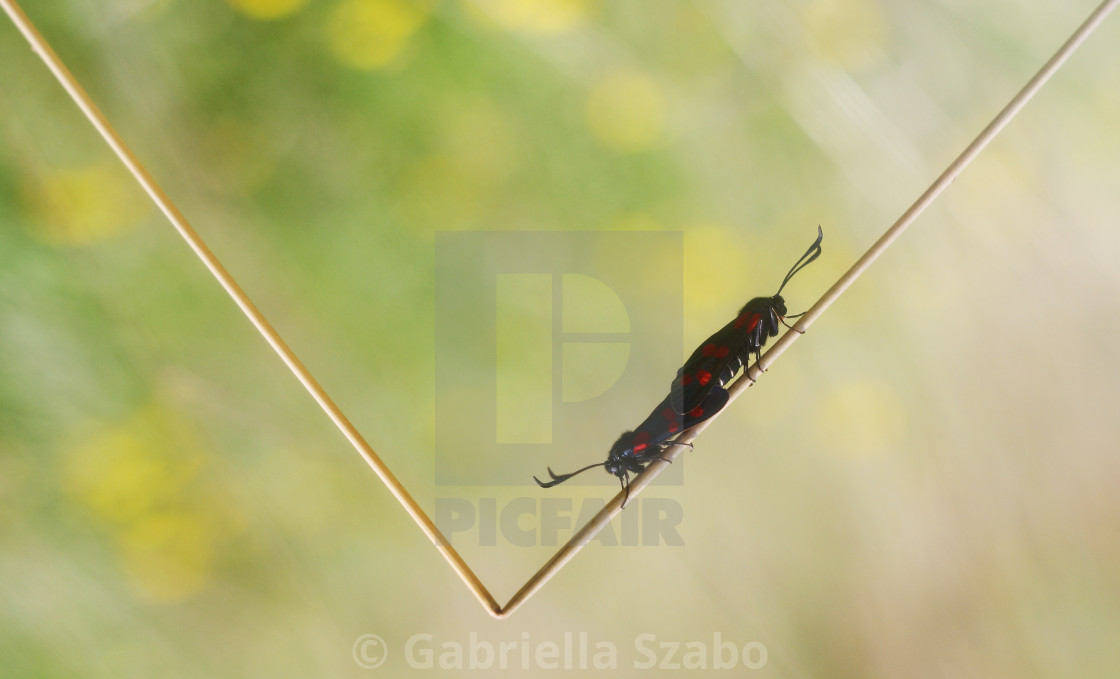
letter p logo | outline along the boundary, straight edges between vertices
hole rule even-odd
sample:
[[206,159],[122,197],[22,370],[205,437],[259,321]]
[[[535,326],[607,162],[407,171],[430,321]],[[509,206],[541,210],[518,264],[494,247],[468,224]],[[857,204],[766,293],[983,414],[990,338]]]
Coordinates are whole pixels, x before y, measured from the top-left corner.
[[523,485],[543,464],[561,464],[565,459],[582,464],[604,455],[619,433],[638,424],[667,392],[682,354],[682,234],[678,232],[440,232],[436,241],[436,481],[445,485]]

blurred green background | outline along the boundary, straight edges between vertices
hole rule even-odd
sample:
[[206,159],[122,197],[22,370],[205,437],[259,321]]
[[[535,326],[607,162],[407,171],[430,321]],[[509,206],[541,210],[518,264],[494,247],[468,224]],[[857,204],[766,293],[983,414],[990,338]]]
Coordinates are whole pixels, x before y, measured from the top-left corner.
[[[138,189],[5,17],[0,28],[0,675],[21,677],[370,676],[351,657],[355,638],[377,632],[391,648],[383,673],[408,674],[402,646],[416,632],[466,645],[468,639],[560,641],[565,631],[618,645],[620,675],[634,674],[634,635],[651,632],[661,640],[763,642],[769,655],[757,677],[1103,677],[1120,675],[1120,502],[1120,388],[1120,230],[1120,17],[1113,17],[951,189],[689,453],[687,483],[650,491],[684,507],[683,547],[589,547],[509,621],[490,619]],[[574,0],[64,0],[24,8],[184,213],[404,483],[430,511],[436,497],[540,497],[538,488],[445,488],[433,484],[433,243],[437,230],[683,230],[685,351],[726,322],[747,298],[769,292],[821,223],[826,254],[786,291],[792,310],[803,310],[900,214],[1089,13],[1094,1],[800,0],[661,2]],[[503,603],[553,550],[455,543]],[[526,474],[597,460],[630,419],[590,422],[603,447],[562,460],[509,460]],[[665,387],[677,365],[649,365],[651,390]],[[567,496],[607,497],[610,486],[585,486]]]

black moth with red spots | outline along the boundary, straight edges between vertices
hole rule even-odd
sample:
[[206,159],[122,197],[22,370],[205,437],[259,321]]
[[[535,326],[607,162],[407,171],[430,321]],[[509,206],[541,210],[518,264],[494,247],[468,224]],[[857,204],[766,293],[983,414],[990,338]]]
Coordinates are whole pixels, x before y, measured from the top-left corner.
[[[611,448],[606,461],[590,465],[568,474],[557,475],[549,468],[550,481],[542,482],[534,476],[534,480],[542,487],[547,488],[557,485],[586,470],[601,466],[609,473],[618,477],[621,485],[626,494],[622,504],[623,508],[628,498],[630,473],[636,474],[644,470],[648,464],[657,459],[663,459],[662,452],[671,445],[691,445],[673,443],[670,439],[712,417],[727,404],[729,396],[727,390],[716,388],[710,391],[703,402],[682,415],[674,411],[667,396],[635,430],[624,432]],[[722,376],[729,380],[731,376]]]
[[777,336],[786,318],[797,317],[787,315],[786,304],[780,293],[795,274],[821,255],[822,230],[818,226],[818,238],[792,267],[774,296],[751,299],[741,310],[735,319],[710,337],[696,349],[679,371],[671,387],[670,402],[674,413],[686,413],[704,403],[713,390],[722,388],[741,368],[748,364],[753,353],[757,361],[769,337]]
[[608,473],[617,476],[624,491],[623,508],[628,498],[631,473],[638,474],[656,459],[668,460],[661,455],[669,446],[680,445],[671,439],[712,417],[728,404],[729,395],[724,387],[749,360],[752,354],[758,357],[768,338],[778,334],[779,326],[788,317],[785,303],[780,294],[791,278],[820,255],[823,232],[818,226],[818,236],[812,245],[792,267],[774,296],[756,298],[749,301],[734,320],[702,344],[679,371],[669,394],[635,430],[624,432],[611,448],[606,461],[586,466],[569,474],[557,475],[549,468],[550,481],[545,482],[533,477],[537,484],[545,488],[555,486],[587,470],[602,466]]

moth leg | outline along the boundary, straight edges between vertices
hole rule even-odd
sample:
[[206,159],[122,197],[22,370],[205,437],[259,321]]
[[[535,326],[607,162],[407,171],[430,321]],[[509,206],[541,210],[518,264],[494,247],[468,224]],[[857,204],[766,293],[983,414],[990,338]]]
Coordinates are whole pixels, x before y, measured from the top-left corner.
[[783,325],[788,328],[788,329],[803,335],[807,331],[803,330],[800,330],[792,326],[787,323],[784,317],[779,317],[779,319]]
[[[758,363],[761,358],[761,349],[767,337],[767,336],[763,331],[762,324],[759,324],[755,330],[754,345],[755,362]],[[761,372],[766,372],[766,369],[760,368]],[[771,311],[772,315],[775,312]]]
[[750,375],[751,361],[751,352],[749,347],[741,360],[741,364],[743,369],[743,377],[749,381],[752,385],[757,381]]

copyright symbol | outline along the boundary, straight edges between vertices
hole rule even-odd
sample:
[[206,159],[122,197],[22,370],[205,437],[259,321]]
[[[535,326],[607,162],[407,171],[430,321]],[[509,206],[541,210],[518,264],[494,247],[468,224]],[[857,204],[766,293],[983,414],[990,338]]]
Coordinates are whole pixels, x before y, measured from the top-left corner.
[[366,634],[357,638],[353,646],[353,658],[357,665],[365,669],[374,669],[379,667],[387,660],[388,647],[383,638],[375,634]]

